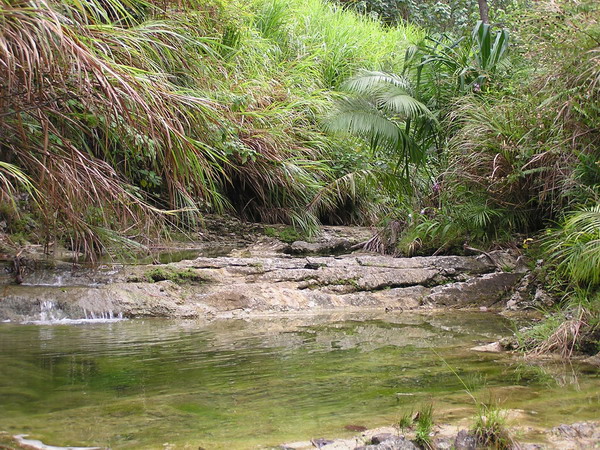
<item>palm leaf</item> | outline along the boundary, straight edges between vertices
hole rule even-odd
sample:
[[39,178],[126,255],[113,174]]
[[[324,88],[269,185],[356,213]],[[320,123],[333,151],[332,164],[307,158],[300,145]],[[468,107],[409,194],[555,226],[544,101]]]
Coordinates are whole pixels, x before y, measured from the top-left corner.
[[410,88],[410,82],[406,77],[389,73],[376,71],[363,71],[354,77],[353,77],[343,84],[343,88],[348,91],[367,94],[373,90],[386,86],[395,86],[407,90]]

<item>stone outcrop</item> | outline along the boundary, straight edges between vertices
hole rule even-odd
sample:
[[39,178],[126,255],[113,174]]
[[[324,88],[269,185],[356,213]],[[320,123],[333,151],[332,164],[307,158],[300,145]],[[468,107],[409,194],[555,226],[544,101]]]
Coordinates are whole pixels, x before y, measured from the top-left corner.
[[[518,436],[511,448],[532,450],[543,449],[553,450],[598,448],[600,440],[600,422],[581,422],[570,425],[561,425],[551,429],[525,427],[516,425],[507,429],[511,436]],[[391,427],[382,427],[364,432],[351,438],[335,439],[320,439],[282,444],[279,448],[283,450],[311,450],[317,448],[325,450],[411,450],[423,448],[415,444],[415,430],[406,430],[405,434],[400,434],[398,429]],[[440,424],[434,426],[431,435],[432,441],[431,448],[463,450],[475,450],[487,448],[494,448],[494,445],[484,446],[471,431],[452,425]],[[528,432],[532,432],[533,442],[521,441]],[[534,441],[544,436],[544,442],[540,443]]]
[[288,313],[337,309],[372,309],[399,310],[441,306],[458,307],[482,306],[491,307],[501,306],[512,288],[522,276],[514,267],[517,261],[511,254],[499,253],[491,256],[502,260],[502,267],[511,271],[503,271],[487,256],[448,256],[401,258],[369,254],[350,254],[338,256],[295,257],[288,255],[253,255],[249,252],[243,256],[203,257],[166,265],[106,266],[94,271],[77,271],[60,267],[27,275],[21,285],[0,284],[0,320],[22,321],[27,320],[58,320],[66,318],[129,317],[155,316],[188,318],[201,317],[229,317],[247,314]]

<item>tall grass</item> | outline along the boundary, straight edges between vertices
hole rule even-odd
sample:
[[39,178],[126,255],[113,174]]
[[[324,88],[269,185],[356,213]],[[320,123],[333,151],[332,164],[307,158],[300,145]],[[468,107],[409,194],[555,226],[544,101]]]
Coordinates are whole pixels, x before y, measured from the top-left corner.
[[27,190],[29,181],[39,193],[39,215],[49,238],[58,235],[75,249],[92,256],[105,249],[106,239],[121,233],[138,240],[163,219],[191,227],[201,212],[230,210],[253,220],[285,222],[313,230],[322,214],[335,217],[342,198],[356,209],[360,203],[356,190],[320,203],[319,210],[308,208],[323,189],[350,173],[361,169],[360,164],[340,166],[335,159],[356,144],[324,135],[319,122],[336,95],[335,88],[359,67],[381,68],[382,61],[395,61],[395,55],[422,32],[413,27],[383,28],[376,22],[313,0],[308,2],[271,0],[212,2],[155,2],[120,0],[76,2],[3,0],[0,4],[0,19],[4,25],[0,37],[0,128],[1,193],[10,200],[18,184]]

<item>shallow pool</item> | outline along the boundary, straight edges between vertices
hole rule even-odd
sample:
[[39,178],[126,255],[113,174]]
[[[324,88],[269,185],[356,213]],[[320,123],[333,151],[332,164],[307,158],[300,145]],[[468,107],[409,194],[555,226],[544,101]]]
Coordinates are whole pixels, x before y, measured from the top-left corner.
[[211,323],[191,321],[137,320],[100,324],[40,326],[0,324],[0,429],[15,434],[26,433],[51,445],[96,445],[117,448],[162,448],[168,442],[172,448],[247,448],[266,447],[288,441],[356,434],[345,430],[345,425],[378,426],[392,424],[403,412],[433,401],[437,421],[451,422],[474,414],[475,408],[465,386],[479,399],[499,401],[503,407],[522,409],[526,421],[538,426],[596,418],[600,415],[599,371],[587,366],[535,365],[504,354],[489,354],[470,351],[470,347],[495,340],[510,333],[514,325],[500,316],[484,312],[407,313],[304,316],[266,319],[216,321]]

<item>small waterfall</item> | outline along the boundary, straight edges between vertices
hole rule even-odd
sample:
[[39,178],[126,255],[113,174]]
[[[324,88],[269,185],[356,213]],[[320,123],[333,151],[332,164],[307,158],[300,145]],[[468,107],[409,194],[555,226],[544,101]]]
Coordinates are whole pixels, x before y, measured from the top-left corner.
[[122,312],[115,314],[112,309],[100,312],[94,311],[89,311],[83,307],[82,314],[76,314],[80,317],[73,317],[74,313],[68,314],[54,301],[48,300],[44,300],[40,302],[40,308],[39,319],[27,321],[26,323],[35,324],[68,324],[91,323],[106,323],[120,321],[125,319]]
[[122,312],[119,312],[116,316],[112,310],[109,310],[98,313],[92,311],[88,312],[84,307],[84,312],[85,320],[90,321],[110,321],[123,320],[124,318]]
[[40,302],[40,322],[53,322],[64,319],[65,315],[63,311],[57,308],[55,302],[49,300],[45,300]]

